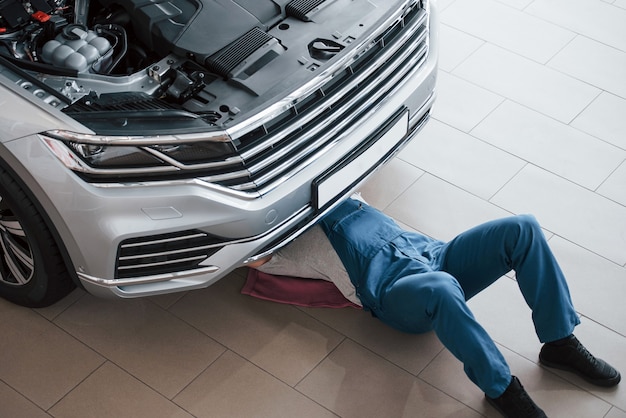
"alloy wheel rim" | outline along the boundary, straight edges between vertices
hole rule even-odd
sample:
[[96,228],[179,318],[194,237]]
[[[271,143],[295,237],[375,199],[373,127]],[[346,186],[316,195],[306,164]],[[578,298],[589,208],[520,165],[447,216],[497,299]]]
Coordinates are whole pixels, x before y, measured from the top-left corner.
[[0,195],[0,283],[13,286],[22,286],[28,284],[32,279],[34,272],[34,260],[31,248],[28,239],[20,221],[6,204]]

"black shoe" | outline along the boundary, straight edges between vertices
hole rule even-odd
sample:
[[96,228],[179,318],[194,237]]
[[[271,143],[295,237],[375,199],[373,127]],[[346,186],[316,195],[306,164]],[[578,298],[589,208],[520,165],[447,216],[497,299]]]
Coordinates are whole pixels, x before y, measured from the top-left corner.
[[543,410],[536,405],[525,390],[517,377],[513,376],[511,382],[503,394],[497,398],[491,398],[485,395],[486,400],[505,417],[510,418],[548,418]]
[[539,355],[540,363],[546,366],[568,371],[575,373],[592,384],[605,387],[611,387],[616,385],[621,381],[621,376],[619,372],[604,361],[593,356],[578,340],[573,334],[565,339],[550,343],[544,344]]

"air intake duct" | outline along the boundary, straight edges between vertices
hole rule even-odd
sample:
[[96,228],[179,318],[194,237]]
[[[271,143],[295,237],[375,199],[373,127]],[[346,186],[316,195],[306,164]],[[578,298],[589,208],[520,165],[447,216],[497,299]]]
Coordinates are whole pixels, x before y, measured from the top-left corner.
[[309,13],[326,1],[327,0],[293,0],[286,6],[285,10],[287,15],[299,19],[303,21],[309,21],[310,19],[308,16]]

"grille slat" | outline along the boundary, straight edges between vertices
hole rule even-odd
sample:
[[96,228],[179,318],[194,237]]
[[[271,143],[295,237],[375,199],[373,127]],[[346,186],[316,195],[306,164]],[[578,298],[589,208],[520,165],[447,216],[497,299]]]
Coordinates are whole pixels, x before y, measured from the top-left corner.
[[200,231],[184,231],[175,233],[155,236],[129,239],[122,242],[119,247],[117,261],[117,273],[116,278],[121,279],[144,276],[164,274],[200,268],[200,263],[218,251],[223,245],[222,240]]

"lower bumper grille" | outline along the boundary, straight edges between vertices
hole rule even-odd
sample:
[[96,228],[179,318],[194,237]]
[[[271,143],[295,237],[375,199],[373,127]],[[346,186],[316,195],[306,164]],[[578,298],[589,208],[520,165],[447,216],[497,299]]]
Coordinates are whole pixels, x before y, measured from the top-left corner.
[[192,230],[168,234],[129,239],[122,242],[119,246],[116,273],[116,279],[122,279],[171,273],[200,268],[202,262],[215,253],[223,246],[223,241],[201,231]]

